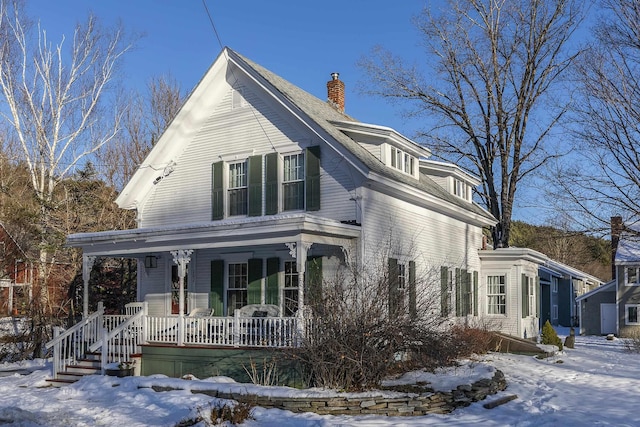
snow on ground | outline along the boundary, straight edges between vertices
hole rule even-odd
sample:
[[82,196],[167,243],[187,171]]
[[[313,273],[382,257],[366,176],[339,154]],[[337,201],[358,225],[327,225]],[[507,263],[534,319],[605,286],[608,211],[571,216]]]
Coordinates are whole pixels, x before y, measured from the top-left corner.
[[[503,354],[490,354],[475,362],[470,362],[458,368],[440,372],[436,375],[411,373],[404,380],[431,381],[435,388],[446,389],[454,384],[471,383],[479,377],[491,377],[494,368],[504,371],[508,384],[507,390],[447,415],[433,415],[421,417],[339,416],[322,416],[311,413],[300,414],[274,409],[254,408],[254,420],[245,423],[247,427],[340,426],[477,426],[640,426],[640,354],[626,353],[622,340],[607,341],[604,337],[576,337],[576,347],[546,360],[539,360],[530,356]],[[188,390],[207,389],[259,391],[265,394],[290,396],[329,395],[334,392],[326,390],[297,390],[281,387],[263,388],[246,384],[239,384],[225,378],[212,378],[205,380],[180,380],[160,376],[119,378],[98,376],[87,377],[73,385],[58,389],[44,386],[50,370],[31,363],[32,373],[27,375],[11,374],[0,379],[0,424],[25,427],[44,426],[171,426],[188,417],[195,417],[198,408],[205,408],[217,401],[206,395],[193,393]],[[515,393],[519,398],[489,411],[482,403]],[[185,388],[177,391],[154,392],[149,385],[160,385]],[[25,366],[0,365],[0,370],[21,368]]]

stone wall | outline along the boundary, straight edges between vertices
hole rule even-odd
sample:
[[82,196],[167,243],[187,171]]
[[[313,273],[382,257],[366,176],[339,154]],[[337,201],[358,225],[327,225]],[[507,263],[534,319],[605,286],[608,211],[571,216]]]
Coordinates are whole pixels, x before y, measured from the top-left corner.
[[[220,392],[216,390],[192,390],[193,393],[202,393],[214,397],[239,401],[267,408],[277,408],[299,413],[304,412],[312,412],[322,415],[361,415],[370,414],[396,416],[420,416],[434,413],[441,414],[449,413],[459,407],[465,407],[476,401],[484,400],[488,396],[506,389],[507,385],[503,373],[497,370],[492,378],[480,380],[470,385],[462,385],[449,392],[427,392],[419,394],[409,393],[405,396],[393,398],[377,397],[336,397],[322,398],[318,397],[302,398],[295,398],[241,394]],[[168,388],[152,387],[157,391],[166,391]]]

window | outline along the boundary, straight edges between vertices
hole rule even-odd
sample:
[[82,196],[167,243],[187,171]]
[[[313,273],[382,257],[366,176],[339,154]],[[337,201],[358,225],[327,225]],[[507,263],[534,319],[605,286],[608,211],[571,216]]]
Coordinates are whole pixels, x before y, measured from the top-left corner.
[[228,315],[232,316],[235,309],[237,309],[247,305],[248,272],[248,263],[230,263],[228,266],[228,276],[227,299]]
[[495,314],[506,315],[506,288],[505,284],[506,280],[504,275],[500,275],[496,276],[487,276],[487,314]]
[[247,161],[229,164],[228,194],[229,216],[246,215],[247,211]]
[[300,210],[304,209],[305,192],[304,191],[304,179],[305,175],[304,166],[304,156],[301,152],[300,154],[288,155],[284,156],[283,194],[283,211],[294,210]]
[[299,278],[296,261],[285,261],[284,268],[284,316],[292,316],[297,312],[299,304],[298,305],[299,297]]
[[640,325],[638,314],[640,308],[640,304],[629,304],[625,305],[625,310],[626,314],[625,323],[627,325]]
[[391,166],[399,170],[408,174],[413,175],[415,167],[415,157],[398,149],[394,147],[391,147]]
[[558,293],[558,278],[556,277],[552,277],[551,282],[552,289],[552,293]]
[[404,292],[406,288],[406,283],[407,279],[406,274],[406,265],[401,263],[399,263],[397,267],[398,267],[398,291]]
[[639,271],[640,269],[637,267],[628,267],[626,268],[625,269],[625,282],[627,286],[640,286],[640,276]]
[[532,277],[527,277],[528,283],[528,291],[529,311],[529,315],[536,315],[537,310],[536,309],[535,289],[535,285],[534,278]]
[[558,318],[558,305],[553,305],[552,308],[552,316],[551,316],[553,320],[557,320]]
[[457,179],[454,178],[454,182],[453,191],[454,195],[455,195],[465,200],[469,200],[469,193],[468,195],[469,187],[464,181]]

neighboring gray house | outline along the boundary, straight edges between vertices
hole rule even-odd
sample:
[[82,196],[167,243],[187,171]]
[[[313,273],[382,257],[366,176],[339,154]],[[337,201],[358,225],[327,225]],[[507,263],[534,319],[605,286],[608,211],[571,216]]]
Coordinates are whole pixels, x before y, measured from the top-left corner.
[[540,267],[539,272],[541,291],[540,327],[548,320],[555,326],[577,326],[579,317],[576,299],[577,297],[601,286],[603,282],[599,279],[584,272],[549,258]]
[[619,336],[627,336],[640,331],[640,224],[623,224],[621,217],[613,217],[611,225],[612,231],[612,249],[613,257],[612,261],[614,280],[577,298],[580,309],[580,334],[615,334]]

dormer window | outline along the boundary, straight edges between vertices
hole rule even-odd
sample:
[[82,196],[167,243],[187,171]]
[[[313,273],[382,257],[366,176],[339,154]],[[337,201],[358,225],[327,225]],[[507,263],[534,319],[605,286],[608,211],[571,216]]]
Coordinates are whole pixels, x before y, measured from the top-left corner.
[[470,189],[469,188],[468,184],[461,180],[454,177],[453,194],[456,196],[468,201],[470,199],[469,194]]
[[391,146],[391,154],[390,158],[391,162],[391,166],[407,174],[414,175],[415,165],[415,157],[401,150]]

